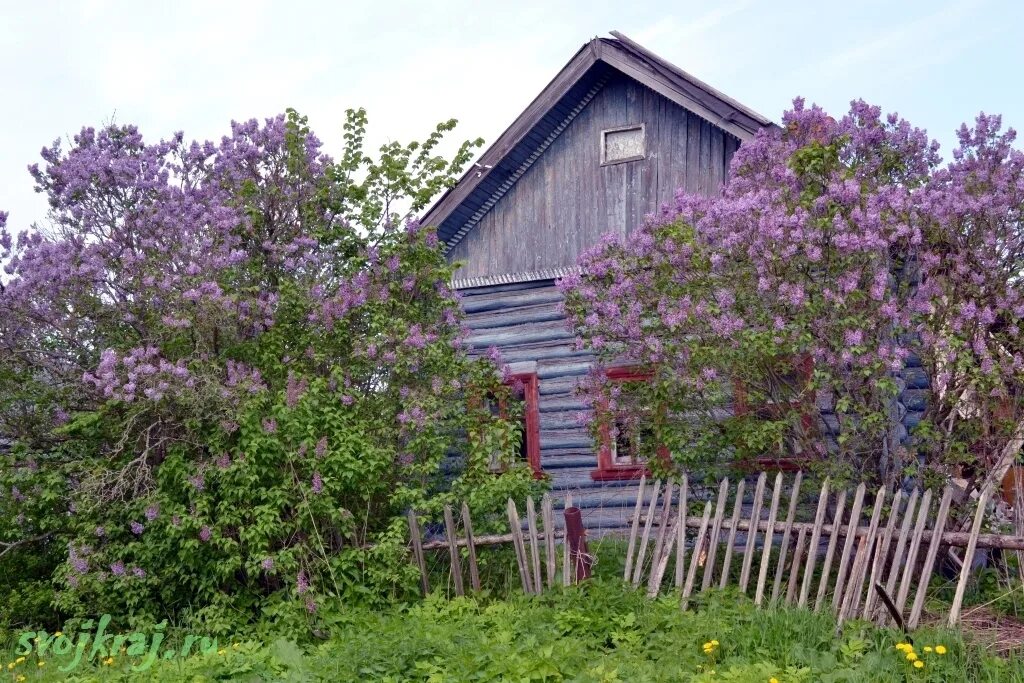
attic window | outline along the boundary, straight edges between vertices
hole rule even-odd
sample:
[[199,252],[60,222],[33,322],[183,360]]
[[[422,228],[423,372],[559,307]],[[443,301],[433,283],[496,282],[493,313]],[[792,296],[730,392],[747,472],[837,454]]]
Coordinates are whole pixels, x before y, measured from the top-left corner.
[[645,158],[645,125],[641,124],[626,126],[603,130],[601,134],[601,165],[606,165],[639,160]]

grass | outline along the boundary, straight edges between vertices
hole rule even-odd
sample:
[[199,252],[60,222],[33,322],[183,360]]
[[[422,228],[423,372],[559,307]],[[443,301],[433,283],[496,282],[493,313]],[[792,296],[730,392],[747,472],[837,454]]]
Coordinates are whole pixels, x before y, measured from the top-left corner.
[[[616,580],[599,578],[583,586],[549,591],[537,598],[514,594],[506,599],[433,597],[412,605],[397,605],[385,611],[354,609],[333,616],[333,636],[319,645],[303,648],[283,639],[268,643],[222,643],[210,652],[175,661],[159,662],[143,674],[130,671],[140,658],[120,654],[107,664],[87,664],[65,674],[56,669],[67,658],[47,657],[42,668],[35,653],[2,672],[13,681],[24,675],[26,681],[209,680],[412,681],[632,681],[848,681],[1024,681],[1024,662],[992,656],[952,631],[925,629],[913,634],[914,655],[925,664],[917,669],[896,645],[905,641],[900,633],[859,622],[848,623],[839,631],[831,615],[791,609],[756,610],[747,598],[731,591],[714,591],[698,596],[687,612],[681,612],[675,593],[652,601]],[[18,662],[9,652],[1,663]],[[944,655],[936,652],[938,644],[947,649]]]

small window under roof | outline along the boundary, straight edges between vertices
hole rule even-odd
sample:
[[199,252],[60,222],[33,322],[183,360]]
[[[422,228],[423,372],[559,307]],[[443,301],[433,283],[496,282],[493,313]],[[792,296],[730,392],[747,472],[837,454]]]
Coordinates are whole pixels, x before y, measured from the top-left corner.
[[643,123],[603,130],[601,134],[601,165],[620,163],[643,159],[645,155],[645,127]]

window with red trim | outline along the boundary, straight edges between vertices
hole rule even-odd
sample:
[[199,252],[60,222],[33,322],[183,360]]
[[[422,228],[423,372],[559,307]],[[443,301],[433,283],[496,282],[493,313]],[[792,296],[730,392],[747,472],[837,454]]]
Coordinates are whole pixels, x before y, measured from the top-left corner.
[[[520,396],[523,403],[522,419],[523,423],[517,453],[517,460],[526,462],[533,472],[534,477],[539,479],[544,476],[541,464],[539,430],[539,382],[536,372],[509,374],[508,383],[514,387],[513,395]],[[495,400],[493,396],[489,396],[488,400],[493,415],[507,416],[507,410],[504,401]]]
[[[766,420],[780,420],[790,411],[797,411],[800,419],[798,428],[807,434],[814,429],[815,394],[812,390],[806,391],[812,377],[814,368],[813,357],[801,356],[789,362],[785,360],[766,377],[759,387],[759,397],[753,400],[749,388],[741,381],[734,382],[734,412],[737,417],[749,416]],[[796,471],[806,464],[810,457],[800,452],[800,440],[791,435],[778,450],[755,457],[751,463],[758,469],[778,469],[786,471]]]
[[[649,474],[648,458],[652,455],[668,460],[668,451],[664,446],[655,443],[652,415],[650,409],[639,409],[632,405],[632,409],[620,409],[599,428],[598,467],[590,473],[593,480],[602,481],[636,479]],[[625,384],[647,382],[653,373],[637,368],[613,368],[606,371],[606,377],[611,382]],[[621,392],[620,397],[629,392]]]

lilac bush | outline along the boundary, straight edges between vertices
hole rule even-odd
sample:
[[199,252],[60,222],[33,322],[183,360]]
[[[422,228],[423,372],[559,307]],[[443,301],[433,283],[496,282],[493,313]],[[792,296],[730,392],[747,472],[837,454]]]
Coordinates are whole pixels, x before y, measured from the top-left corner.
[[[954,466],[990,462],[1014,436],[1019,365],[1018,311],[1022,193],[1021,153],[1012,149],[1013,132],[999,135],[999,119],[980,116],[974,129],[964,128],[952,163],[940,169],[937,144],[904,120],[857,100],[839,121],[797,99],[777,131],[762,131],[739,149],[732,162],[730,180],[716,196],[683,193],[624,240],[608,238],[581,259],[582,272],[561,282],[578,345],[594,349],[604,363],[634,363],[651,369],[652,380],[629,389],[605,381],[599,367],[587,385],[597,429],[615,414],[643,409],[657,436],[683,465],[768,456],[797,456],[821,463],[835,475],[893,480],[923,459],[930,471],[949,474]],[[904,384],[899,374],[917,357],[931,379],[927,413],[911,435],[904,432],[897,397]]]
[[[486,471],[491,456],[511,458],[518,428],[515,416],[495,417],[471,396],[507,392],[494,365],[467,356],[457,299],[448,284],[452,275],[433,231],[408,218],[456,179],[476,143],[465,143],[449,161],[434,150],[454,122],[442,123],[426,142],[382,147],[379,162],[363,154],[364,113],[350,111],[341,160],[328,158],[303,118],[293,112],[264,121],[235,123],[219,143],[187,142],[182,134],[151,144],[132,125],[83,130],[66,150],[58,142],[43,150],[44,165],[30,167],[38,189],[50,199],[49,225],[13,235],[0,223],[0,257],[7,276],[0,297],[0,432],[17,438],[16,455],[3,464],[5,481],[30,457],[63,476],[52,492],[46,529],[71,547],[88,547],[88,568],[81,572],[84,552],[69,556],[56,573],[65,585],[58,604],[70,611],[130,609],[153,618],[191,608],[219,628],[239,615],[308,614],[297,593],[311,591],[323,599],[374,598],[415,586],[404,559],[404,509],[413,505],[428,515],[456,496],[480,507],[531,485],[526,468],[512,467],[500,478]],[[440,464],[451,451],[464,455],[465,465],[453,482],[440,477]],[[39,504],[0,497],[4,513]],[[26,535],[38,518],[4,534]],[[469,432],[489,438],[466,441]]]

